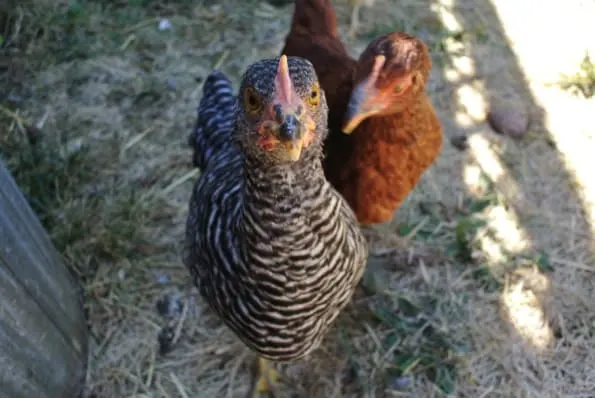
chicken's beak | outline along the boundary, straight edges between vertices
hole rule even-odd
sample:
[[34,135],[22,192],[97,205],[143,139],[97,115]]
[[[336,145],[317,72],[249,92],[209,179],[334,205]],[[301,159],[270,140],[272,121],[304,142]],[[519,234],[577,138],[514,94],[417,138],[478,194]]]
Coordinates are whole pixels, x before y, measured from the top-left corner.
[[277,117],[278,127],[276,131],[276,135],[281,147],[283,148],[286,160],[293,162],[299,160],[307,134],[304,126],[296,112],[289,110],[283,110],[283,107],[278,107]]
[[292,140],[288,142],[282,144],[285,148],[287,156],[287,160],[294,162],[299,160],[300,157],[302,152],[303,146],[303,139],[299,139],[297,140]]
[[349,100],[342,130],[346,134],[351,134],[363,120],[380,112],[385,106],[379,97],[379,91],[376,87],[379,74],[385,62],[385,57],[382,55],[377,55],[371,73],[367,78],[356,85]]
[[370,87],[366,87],[364,82],[355,88],[351,96],[348,104],[342,131],[346,134],[351,134],[359,125],[362,121],[378,113],[385,107],[376,101],[377,90]]
[[271,108],[271,122],[276,138],[283,149],[285,159],[293,162],[299,160],[303,149],[308,144],[311,131],[316,127],[312,119],[306,114],[303,102],[296,93],[290,78],[286,56],[282,55],[280,59],[275,84],[275,94]]

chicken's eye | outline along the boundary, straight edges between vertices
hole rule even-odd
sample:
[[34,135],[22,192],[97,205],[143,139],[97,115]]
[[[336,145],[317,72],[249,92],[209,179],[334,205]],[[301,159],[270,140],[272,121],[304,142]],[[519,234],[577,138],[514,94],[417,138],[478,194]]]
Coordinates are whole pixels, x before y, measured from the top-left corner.
[[248,87],[244,92],[244,104],[247,111],[252,114],[258,114],[262,109],[262,103],[260,98],[254,89]]
[[308,100],[309,104],[314,107],[318,106],[320,101],[320,88],[318,83],[315,83],[312,88]]

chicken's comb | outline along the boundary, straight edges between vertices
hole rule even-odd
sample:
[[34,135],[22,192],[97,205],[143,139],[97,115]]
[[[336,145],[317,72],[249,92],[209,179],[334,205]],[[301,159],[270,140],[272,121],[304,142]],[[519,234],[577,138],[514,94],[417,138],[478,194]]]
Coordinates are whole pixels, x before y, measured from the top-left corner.
[[289,103],[291,99],[292,90],[292,82],[290,77],[287,59],[287,55],[281,55],[278,66],[277,73],[275,81],[276,89],[276,94],[279,99],[285,101]]

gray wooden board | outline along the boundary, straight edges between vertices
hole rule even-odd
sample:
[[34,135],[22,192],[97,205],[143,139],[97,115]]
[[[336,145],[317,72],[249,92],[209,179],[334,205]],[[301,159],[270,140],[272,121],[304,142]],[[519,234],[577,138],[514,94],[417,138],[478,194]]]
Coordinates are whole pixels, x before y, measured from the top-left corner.
[[77,393],[86,369],[87,351],[87,326],[82,309],[81,294],[77,283],[67,270],[45,231],[7,170],[0,160],[0,397],[6,394],[12,398],[28,397],[66,398]]

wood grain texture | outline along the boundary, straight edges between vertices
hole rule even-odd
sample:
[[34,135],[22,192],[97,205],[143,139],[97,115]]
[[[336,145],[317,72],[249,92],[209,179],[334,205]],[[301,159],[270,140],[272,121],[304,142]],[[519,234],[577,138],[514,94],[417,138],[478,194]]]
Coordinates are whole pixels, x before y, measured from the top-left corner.
[[44,229],[6,168],[0,160],[0,398],[63,398],[76,397],[80,394],[86,372],[88,331],[83,311],[82,297],[79,285],[66,268]]

